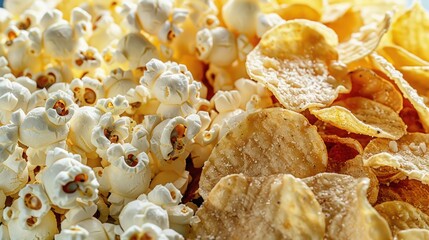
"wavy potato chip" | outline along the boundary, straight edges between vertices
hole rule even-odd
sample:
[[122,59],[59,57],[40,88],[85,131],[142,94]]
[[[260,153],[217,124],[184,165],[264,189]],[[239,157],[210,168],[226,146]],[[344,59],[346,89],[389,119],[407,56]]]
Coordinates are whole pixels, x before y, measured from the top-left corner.
[[313,193],[301,180],[288,174],[282,174],[256,178],[246,177],[241,174],[234,174],[222,178],[215,186],[202,206],[196,213],[198,220],[191,224],[192,228],[190,239],[202,238],[207,239],[322,239],[325,232],[325,219],[322,210]]
[[379,189],[378,203],[397,200],[406,202],[410,204],[424,212],[424,213],[429,214],[429,185],[426,185],[421,182],[417,180],[404,179],[404,180],[397,181],[389,183],[389,185],[380,184]]
[[410,204],[400,201],[391,201],[385,202],[374,207],[382,217],[385,218],[389,225],[393,235],[396,235],[399,231],[408,229],[417,228],[429,229],[429,216],[424,213]]
[[419,115],[422,125],[427,133],[429,130],[429,108],[425,105],[424,100],[421,96],[419,96],[416,90],[410,86],[410,85],[403,77],[402,73],[395,69],[392,64],[388,62],[385,58],[375,53],[370,55],[372,61],[376,68],[383,72],[385,74],[392,80],[393,80],[400,90],[405,98],[408,99],[417,111]]
[[425,66],[404,66],[397,69],[402,73],[404,77],[411,86],[415,89],[416,89],[419,95],[422,96],[424,101],[427,106],[429,105],[429,65]]
[[429,62],[426,61],[422,59],[403,48],[399,46],[391,45],[385,45],[387,46],[383,46],[380,50],[380,54],[396,67],[409,66],[425,66],[429,65]]
[[395,141],[379,138],[371,141],[364,149],[363,157],[364,165],[375,168],[380,167],[390,167],[396,169],[411,179],[415,179],[421,181],[426,184],[429,184],[429,152],[427,148],[429,145],[429,134],[419,133],[410,133]]
[[400,16],[396,20],[392,25],[391,38],[393,43],[399,46],[404,48],[410,52],[427,61],[429,61],[429,48],[427,44],[429,41],[429,15],[417,0],[410,9],[406,11]]
[[357,179],[347,175],[332,173],[321,173],[303,180],[315,194],[317,200],[320,204],[325,215],[326,225],[326,232],[325,239],[391,239],[391,233],[387,223],[368,202],[367,197],[367,191],[370,181],[366,178],[361,178]]
[[274,9],[273,8],[273,12],[278,14],[281,18],[286,20],[301,19],[305,19],[314,21],[318,21],[321,17],[321,12],[317,9],[316,9],[309,5],[305,4],[293,3],[295,4],[281,4]]
[[245,120],[220,140],[213,150],[208,160],[206,161],[201,174],[199,194],[205,199],[210,191],[221,178],[230,174],[239,173],[253,177],[266,176],[279,173],[288,173],[298,177],[308,177],[325,171],[327,163],[327,156],[326,147],[315,126],[310,125],[307,119],[302,115],[289,110],[278,108],[271,108],[262,110],[248,115]]
[[359,68],[349,73],[352,83],[352,90],[348,95],[355,96],[360,96],[371,99],[375,101],[385,105],[391,108],[397,112],[400,112],[403,107],[403,99],[401,94],[395,87],[392,83],[384,79],[371,70],[364,68]]
[[413,228],[414,229],[409,229],[398,231],[394,239],[397,240],[412,240],[416,239],[423,240],[429,240],[429,230],[425,229],[421,229]]
[[382,38],[389,28],[392,20],[393,12],[387,12],[383,20],[377,23],[370,23],[360,28],[359,32],[353,33],[350,39],[346,42],[341,43],[337,47],[338,52],[340,61],[347,64],[360,59],[370,54],[376,49]]
[[376,137],[379,137],[393,139],[398,139],[406,133],[406,126],[398,114],[392,109],[378,102],[362,97],[354,97],[335,102],[331,107],[321,109],[312,109],[309,111],[319,119],[332,125],[350,132]]
[[246,62],[246,68],[248,73],[251,78],[266,85],[284,107],[291,110],[300,112],[310,107],[322,107],[327,106],[335,100],[339,93],[347,93],[350,89],[350,80],[346,77],[347,69],[342,63],[338,62],[338,54],[335,48],[339,42],[334,31],[320,23],[300,19],[287,21],[275,27],[263,35],[258,45],[248,54]]

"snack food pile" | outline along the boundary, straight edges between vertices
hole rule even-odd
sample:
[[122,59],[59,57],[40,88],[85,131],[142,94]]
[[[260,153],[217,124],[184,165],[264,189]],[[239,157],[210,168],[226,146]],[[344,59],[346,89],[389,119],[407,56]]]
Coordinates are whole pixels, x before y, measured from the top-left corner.
[[417,1],[409,8],[403,0],[313,0],[72,0],[6,0],[0,14],[0,239],[327,239],[429,239],[429,50],[429,14]]

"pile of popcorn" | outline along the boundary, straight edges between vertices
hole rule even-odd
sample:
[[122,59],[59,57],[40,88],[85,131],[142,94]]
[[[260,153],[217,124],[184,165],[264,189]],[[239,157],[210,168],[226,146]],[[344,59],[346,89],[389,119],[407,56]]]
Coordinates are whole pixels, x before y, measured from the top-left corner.
[[[190,201],[198,196],[195,187],[190,187],[197,176],[190,173],[190,169],[200,169],[221,137],[247,114],[273,105],[272,94],[264,86],[249,79],[245,67],[246,55],[252,50],[263,33],[284,20],[275,13],[264,14],[260,9],[264,3],[256,0],[230,0],[223,6],[216,0],[76,0],[70,1],[48,0],[6,0],[0,12],[0,179],[1,239],[167,239],[184,239],[190,230],[190,221],[198,206]],[[188,195],[187,204],[181,198]]]

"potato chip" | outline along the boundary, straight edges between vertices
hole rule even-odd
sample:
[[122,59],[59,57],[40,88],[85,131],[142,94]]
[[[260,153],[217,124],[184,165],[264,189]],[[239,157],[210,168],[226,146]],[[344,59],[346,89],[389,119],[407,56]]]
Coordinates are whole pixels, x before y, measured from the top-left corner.
[[407,132],[425,132],[425,131],[420,120],[418,113],[414,107],[410,106],[404,106],[404,107],[399,114],[400,114],[400,116],[403,120],[407,126]]
[[370,167],[367,167],[363,165],[362,157],[359,155],[353,159],[349,160],[342,164],[341,168],[340,169],[337,173],[348,175],[357,178],[367,177],[370,181],[369,186],[367,192],[367,197],[370,204],[375,204],[377,200],[378,196],[379,188],[379,183],[377,177]]
[[316,196],[317,201],[319,202],[325,215],[326,225],[326,239],[391,239],[391,235],[389,227],[387,223],[368,202],[366,194],[370,181],[366,178],[357,179],[350,176],[333,173],[321,173],[303,180],[310,188]]
[[[360,134],[352,133],[342,129],[336,127],[328,123],[324,122],[320,120],[317,120],[314,124],[318,129],[318,131],[321,136],[326,135],[337,135],[338,137],[345,138],[350,138],[358,141],[362,147],[364,147],[374,138],[369,136]],[[327,143],[327,141],[324,142]]]
[[358,155],[363,152],[362,146],[360,144],[357,140],[350,138],[342,138],[335,135],[322,135],[321,136],[324,141],[328,151],[328,163],[326,171],[329,172],[338,172],[346,161],[354,158]]
[[421,229],[413,228],[414,229],[410,229],[402,230],[396,233],[395,240],[412,240],[416,239],[423,240],[429,240],[429,230],[425,229]]
[[327,163],[327,154],[325,145],[315,126],[310,125],[307,120],[303,115],[281,108],[271,108],[262,110],[248,115],[244,121],[222,138],[213,150],[209,158],[205,163],[201,176],[199,192],[203,198],[206,198],[209,192],[221,178],[230,174],[239,173],[253,177],[266,176],[278,173],[289,173],[297,177],[308,177],[325,171]]
[[202,206],[196,213],[198,220],[191,224],[192,228],[190,239],[200,238],[211,239],[322,239],[325,232],[325,219],[320,206],[311,190],[299,179],[287,174],[274,175],[267,177],[251,178],[238,173],[222,178],[215,186]]
[[391,108],[397,112],[400,112],[403,106],[403,99],[401,94],[395,87],[392,83],[384,79],[371,70],[364,68],[359,68],[349,73],[352,83],[352,90],[349,95],[354,96],[360,96],[371,99],[375,101],[385,105]]
[[399,46],[391,45],[386,45],[388,46],[383,46],[380,50],[380,54],[396,67],[409,66],[425,66],[429,65],[429,62],[426,61],[411,53],[405,49]]
[[363,157],[364,165],[375,168],[384,166],[391,167],[398,170],[411,179],[419,180],[426,184],[429,184],[429,151],[427,151],[427,146],[429,146],[429,134],[419,133],[410,133],[395,141],[384,139],[374,139],[364,149]]
[[429,108],[425,104],[423,98],[419,96],[416,90],[412,88],[408,82],[404,79],[402,74],[391,65],[386,59],[375,53],[370,55],[373,63],[376,67],[378,69],[388,76],[392,80],[393,80],[398,87],[402,93],[404,97],[408,99],[417,111],[420,117],[420,119],[425,130],[427,133],[429,130]]
[[322,109],[313,109],[309,111],[317,117],[317,118],[332,125],[350,132],[376,137],[379,137],[393,139],[398,139],[406,133],[406,126],[402,120],[396,112],[390,108],[384,105],[369,99],[360,97],[353,97],[336,102],[330,107]]
[[[338,36],[339,42],[343,42],[349,40],[352,34],[358,31],[361,26],[363,25],[363,21],[361,17],[359,12],[352,8],[352,5],[348,3],[340,3],[338,4],[328,5],[322,16],[321,21],[323,23],[327,26],[332,29],[336,32]],[[347,22],[346,27],[343,23]]]
[[251,78],[266,85],[269,90],[274,94],[279,101],[285,108],[300,112],[310,107],[322,107],[327,106],[335,100],[339,93],[347,93],[350,89],[350,80],[346,77],[347,71],[345,66],[341,63],[337,61],[338,57],[336,47],[338,43],[337,37],[334,31],[320,23],[301,19],[288,21],[275,27],[263,35],[261,40],[257,46],[247,55],[246,68],[248,73]]
[[429,186],[424,184],[417,180],[404,179],[396,182],[392,182],[388,185],[380,184],[379,189],[378,203],[397,200],[406,202],[410,204],[424,212],[424,213],[429,214]]
[[429,65],[425,66],[404,66],[399,68],[400,71],[403,75],[406,80],[413,88],[417,90],[418,94],[424,98],[424,102],[428,105],[429,105]]
[[429,42],[429,15],[417,0],[410,9],[406,11],[400,16],[396,20],[392,25],[391,38],[393,43],[399,46],[404,48],[410,52],[418,56],[424,60],[429,61],[429,49],[426,42]]
[[418,228],[429,229],[429,216],[424,213],[410,204],[400,201],[391,201],[385,202],[374,207],[379,212],[382,217],[386,219],[394,236],[401,230],[405,230],[407,229]]

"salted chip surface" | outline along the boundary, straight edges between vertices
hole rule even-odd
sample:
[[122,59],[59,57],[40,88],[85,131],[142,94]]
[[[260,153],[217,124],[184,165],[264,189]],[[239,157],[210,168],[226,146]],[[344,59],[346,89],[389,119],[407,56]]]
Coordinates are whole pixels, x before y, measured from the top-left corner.
[[378,212],[388,223],[393,234],[396,235],[399,231],[409,229],[416,228],[429,229],[429,216],[424,213],[410,204],[400,201],[391,201],[385,202],[374,207]]
[[197,220],[191,224],[192,228],[190,239],[202,238],[208,239],[322,239],[325,232],[325,219],[322,209],[311,190],[303,181],[288,174],[282,174],[256,178],[245,176],[241,174],[234,174],[222,178],[210,193],[200,209],[196,212]]
[[354,96],[355,95],[360,96],[371,99],[375,101],[385,105],[391,108],[396,112],[400,112],[403,107],[403,99],[401,94],[395,87],[392,83],[386,80],[379,76],[373,71],[369,69],[365,68],[359,68],[349,73],[352,83],[352,90],[350,95]]
[[370,181],[366,178],[361,178],[357,179],[347,175],[332,173],[321,173],[303,180],[310,188],[316,196],[317,201],[319,202],[325,215],[326,225],[326,230],[325,239],[391,239],[391,233],[387,223],[370,204],[367,199],[367,191]]
[[350,82],[346,75],[347,72],[344,64],[338,62],[338,54],[335,48],[338,43],[338,38],[334,31],[320,23],[301,19],[288,21],[275,27],[263,35],[259,43],[249,54],[246,61],[246,68],[248,73],[251,78],[266,85],[284,107],[291,110],[300,112],[310,107],[320,107],[327,106],[335,100],[339,93],[345,93],[349,92],[351,87]]
[[267,176],[279,173],[288,173],[300,178],[314,175],[325,171],[327,163],[327,154],[326,147],[315,126],[312,126],[304,116],[298,113],[288,110],[280,108],[270,108],[249,114],[240,124],[220,140],[213,150],[208,160],[206,161],[201,174],[199,194],[205,199],[210,191],[221,178],[230,174],[239,173],[252,177]]
[[427,146],[429,146],[429,134],[419,133],[410,133],[395,141],[387,139],[373,139],[364,149],[363,157],[364,165],[375,168],[382,167],[390,167],[396,169],[409,178],[419,180],[426,184],[429,184],[429,151],[427,151]]
[[362,97],[351,97],[334,103],[331,107],[320,109],[310,109],[311,113],[315,115],[319,119],[336,127],[351,132],[376,137],[394,139],[398,139],[406,133],[406,126],[398,114],[392,109],[378,102]]
[[340,61],[341,61],[347,64],[360,59],[370,54],[376,49],[385,33],[387,32],[391,23],[393,14],[392,12],[387,12],[383,20],[377,23],[370,23],[360,28],[358,32],[352,34],[351,38],[346,42],[341,43],[337,47],[338,52]]
[[425,104],[424,99],[418,95],[417,91],[413,88],[410,85],[403,77],[402,73],[395,69],[392,64],[388,62],[385,58],[373,52],[370,56],[373,63],[377,69],[378,69],[388,76],[392,80],[393,80],[399,89],[402,93],[404,97],[408,99],[417,111],[420,118],[422,125],[427,133],[429,130],[429,108]]

